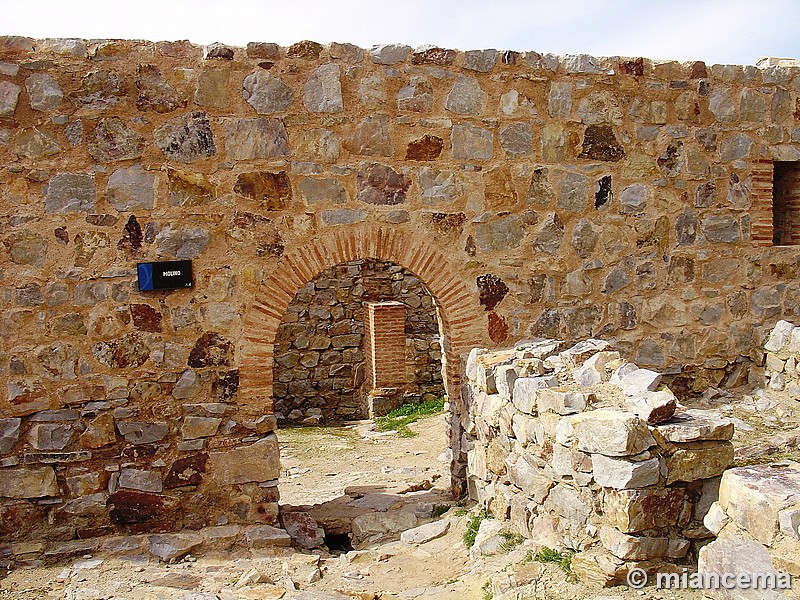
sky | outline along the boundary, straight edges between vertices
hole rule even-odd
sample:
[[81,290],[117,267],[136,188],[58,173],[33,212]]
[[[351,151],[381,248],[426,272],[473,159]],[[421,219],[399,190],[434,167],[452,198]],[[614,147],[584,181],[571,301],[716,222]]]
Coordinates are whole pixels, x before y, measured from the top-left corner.
[[153,41],[188,39],[199,44],[218,42],[241,46],[251,41],[274,42],[285,46],[306,39],[322,43],[347,42],[366,48],[376,44],[401,43],[416,47],[427,44],[463,50],[491,48],[561,54],[587,53],[596,56],[623,56],[686,61],[702,60],[709,64],[755,64],[761,56],[800,58],[800,0],[324,0],[72,0],[1,0],[0,35],[22,35],[39,38],[56,37],[147,39]]

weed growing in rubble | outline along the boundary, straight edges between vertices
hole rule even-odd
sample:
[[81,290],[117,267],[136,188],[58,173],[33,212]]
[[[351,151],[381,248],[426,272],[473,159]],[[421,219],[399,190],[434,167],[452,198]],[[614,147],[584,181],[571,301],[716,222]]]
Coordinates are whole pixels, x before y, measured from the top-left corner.
[[576,578],[571,569],[571,562],[576,551],[572,549],[566,549],[561,552],[546,547],[544,547],[532,557],[534,561],[544,563],[551,563],[556,564],[566,573],[568,581],[575,581]]
[[463,540],[467,548],[471,548],[474,544],[481,522],[489,517],[488,513],[482,509],[477,513],[470,517],[467,524],[467,528],[463,535]]
[[492,579],[488,579],[481,588],[483,593],[483,600],[492,600],[493,596],[492,585]]
[[445,397],[443,396],[437,399],[413,404],[405,404],[392,411],[385,416],[376,418],[376,425],[379,430],[384,431],[396,430],[401,437],[413,437],[418,435],[406,427],[411,423],[418,421],[419,419],[437,414],[444,410]]
[[501,551],[505,552],[509,552],[519,545],[523,543],[524,537],[520,534],[508,531],[502,531],[499,535],[504,539],[500,547]]

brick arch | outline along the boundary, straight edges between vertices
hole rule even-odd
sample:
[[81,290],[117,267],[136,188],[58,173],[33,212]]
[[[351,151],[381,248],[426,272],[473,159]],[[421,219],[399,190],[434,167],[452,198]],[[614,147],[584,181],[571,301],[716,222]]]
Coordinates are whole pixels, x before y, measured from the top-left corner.
[[461,380],[460,355],[483,343],[482,326],[484,316],[475,293],[469,289],[452,263],[426,240],[405,230],[377,225],[363,225],[338,229],[314,238],[307,243],[284,254],[275,270],[264,279],[245,318],[243,340],[240,355],[240,381],[239,396],[245,410],[252,414],[272,414],[272,398],[274,345],[281,319],[298,290],[327,268],[353,260],[369,258],[393,262],[411,271],[427,287],[438,306],[442,327],[446,388],[450,394],[459,394]]

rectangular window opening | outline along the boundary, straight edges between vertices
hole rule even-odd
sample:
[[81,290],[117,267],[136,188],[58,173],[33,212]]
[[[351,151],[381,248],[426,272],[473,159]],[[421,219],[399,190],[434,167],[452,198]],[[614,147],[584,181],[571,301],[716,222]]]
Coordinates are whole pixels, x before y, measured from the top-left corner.
[[772,206],[773,245],[800,245],[800,161],[775,161],[773,165],[773,178],[772,187],[773,191]]

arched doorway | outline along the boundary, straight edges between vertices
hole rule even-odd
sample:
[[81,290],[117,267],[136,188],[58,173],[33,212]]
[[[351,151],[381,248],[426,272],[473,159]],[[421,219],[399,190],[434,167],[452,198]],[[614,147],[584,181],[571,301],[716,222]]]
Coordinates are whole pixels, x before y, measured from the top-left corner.
[[[274,407],[279,426],[329,424],[381,415],[402,404],[431,400],[444,395],[440,335],[435,301],[423,283],[408,270],[391,262],[374,259],[356,259],[324,270],[299,290],[290,303],[277,332],[273,370]],[[402,337],[403,367],[401,376],[391,390],[390,406],[376,406],[369,373],[369,353],[365,351],[365,323],[371,313],[370,303],[389,302],[397,304],[403,317]]]
[[[485,334],[483,310],[479,303],[477,290],[471,289],[443,253],[432,247],[426,239],[405,230],[370,224],[360,226],[339,228],[312,239],[302,246],[286,252],[275,270],[264,279],[245,319],[245,332],[241,345],[239,402],[241,411],[255,418],[274,414],[274,378],[273,365],[277,332],[284,314],[296,293],[325,269],[360,258],[368,258],[393,262],[409,270],[427,287],[439,307],[445,387],[452,411],[450,440],[458,440],[461,434],[457,416],[461,413],[461,356],[474,347],[490,343]],[[454,452],[451,466],[454,490],[461,488],[465,465],[459,452]]]

